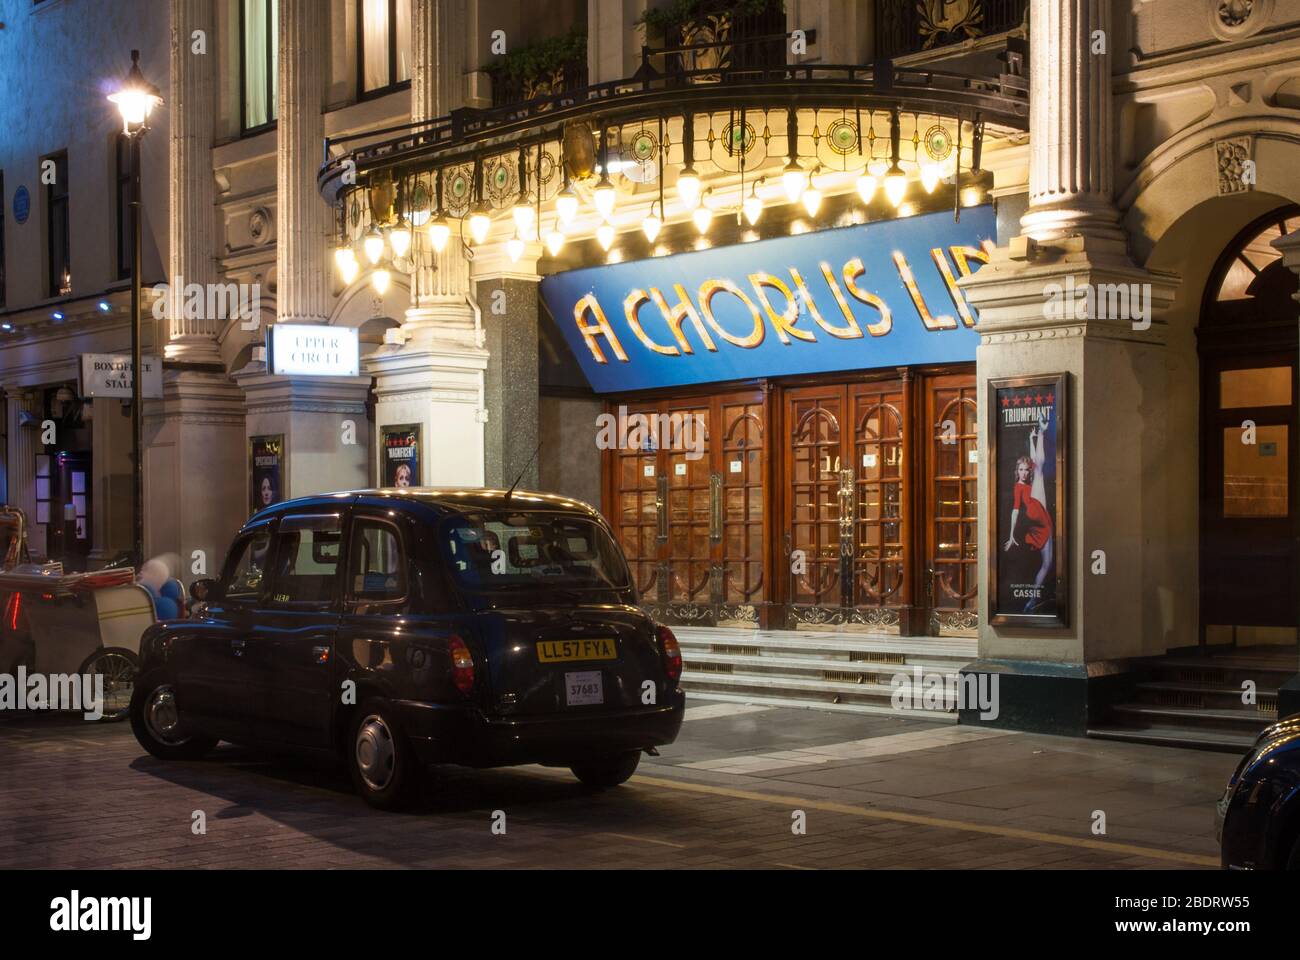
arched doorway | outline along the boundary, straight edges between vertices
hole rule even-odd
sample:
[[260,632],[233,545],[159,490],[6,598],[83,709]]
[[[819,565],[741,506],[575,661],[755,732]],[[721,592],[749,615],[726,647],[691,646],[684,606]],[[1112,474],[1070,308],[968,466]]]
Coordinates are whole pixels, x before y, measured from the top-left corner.
[[1285,266],[1271,241],[1300,229],[1300,207],[1287,206],[1253,221],[1234,238],[1217,262],[1206,287],[1197,334],[1201,382],[1200,581],[1200,641],[1203,646],[1293,650],[1297,640],[1300,605],[1296,583],[1300,570],[1300,483],[1295,466],[1300,449],[1297,368],[1297,275]]

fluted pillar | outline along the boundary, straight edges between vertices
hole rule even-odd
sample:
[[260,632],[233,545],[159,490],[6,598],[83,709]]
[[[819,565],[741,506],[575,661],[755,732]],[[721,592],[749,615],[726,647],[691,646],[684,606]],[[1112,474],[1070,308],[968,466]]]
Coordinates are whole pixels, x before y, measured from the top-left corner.
[[1089,235],[1107,239],[1124,238],[1112,199],[1114,155],[1112,144],[1111,45],[1110,0],[1053,0],[1030,3],[1030,166],[1029,207],[1021,221],[1023,233],[1041,243],[1075,235]]
[[329,229],[329,210],[320,197],[316,184],[324,133],[322,107],[329,36],[329,4],[316,0],[280,0],[278,18],[277,217],[277,321],[302,323],[325,322],[329,315],[326,240]]
[[215,99],[214,78],[216,53],[195,54],[192,48],[194,31],[202,31],[206,38],[214,37],[213,14],[211,0],[171,0],[172,45],[169,96],[170,138],[169,144],[170,184],[168,341],[163,352],[166,360],[218,363],[220,357],[217,342],[224,320],[215,316],[186,316],[184,287],[192,282],[206,287],[218,279],[213,254],[215,239],[214,193],[211,156]]
[[19,387],[4,387],[8,416],[7,431],[8,443],[6,464],[8,493],[8,502],[24,511],[28,522],[28,544],[33,555],[44,556],[46,551],[45,527],[36,523],[35,458],[40,448],[38,441],[40,436],[39,423],[22,427],[23,413],[31,414],[39,420],[41,409],[39,393]]

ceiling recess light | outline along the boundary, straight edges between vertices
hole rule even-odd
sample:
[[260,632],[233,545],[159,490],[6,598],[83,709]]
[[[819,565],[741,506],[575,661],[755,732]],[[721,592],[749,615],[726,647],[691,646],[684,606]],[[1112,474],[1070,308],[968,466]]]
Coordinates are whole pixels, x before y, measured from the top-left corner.
[[907,178],[905,173],[899,165],[895,162],[884,177],[884,188],[887,198],[896,209],[902,201],[907,189]]
[[107,301],[101,301],[97,304],[100,311],[105,313],[110,312],[111,308]]
[[404,258],[410,249],[412,236],[409,222],[404,217],[395,227],[390,230],[388,239],[395,258]]
[[616,192],[613,184],[603,172],[602,176],[593,192],[593,200],[598,213],[603,221],[611,221],[616,201]]
[[513,208],[512,213],[519,238],[535,238],[536,211],[533,206],[521,200]]
[[371,277],[372,286],[375,292],[380,296],[385,295],[389,288],[391,281],[391,275],[387,269],[380,268],[372,272]]
[[566,185],[557,197],[556,202],[557,213],[561,221],[566,225],[572,222],[577,213],[579,206],[579,199],[571,185]]
[[64,318],[64,314],[58,311],[54,311],[51,315],[54,320],[58,321],[62,321]]
[[428,230],[431,246],[436,253],[443,252],[449,240],[451,229],[444,215],[440,215],[430,223]]
[[644,234],[649,242],[653,244],[661,231],[663,224],[661,218],[654,211],[653,206],[651,211],[643,220],[641,226]]
[[602,223],[598,228],[596,232],[597,239],[604,251],[608,252],[611,248],[615,240],[616,234],[615,228],[609,223]]
[[377,265],[383,254],[384,244],[384,238],[377,228],[372,228],[365,237],[363,243],[365,255],[372,265]]
[[864,204],[869,204],[872,200],[878,188],[879,184],[878,178],[867,169],[865,168],[856,180],[856,185],[859,196]]
[[700,205],[701,195],[701,181],[699,176],[692,166],[688,165],[679,174],[676,182],[679,197],[684,207],[688,210],[694,210]]
[[557,223],[548,234],[545,241],[547,248],[552,256],[558,256],[566,241],[565,235],[559,228]]
[[941,167],[937,163],[928,162],[921,165],[920,172],[920,177],[921,183],[927,194],[933,193],[939,182],[942,175]]
[[480,203],[475,209],[469,220],[469,227],[472,238],[475,244],[481,244],[485,242],[489,234],[491,226],[491,220],[485,203]]
[[792,203],[798,200],[808,180],[808,175],[799,164],[796,159],[792,157],[783,169],[782,182],[788,200]]

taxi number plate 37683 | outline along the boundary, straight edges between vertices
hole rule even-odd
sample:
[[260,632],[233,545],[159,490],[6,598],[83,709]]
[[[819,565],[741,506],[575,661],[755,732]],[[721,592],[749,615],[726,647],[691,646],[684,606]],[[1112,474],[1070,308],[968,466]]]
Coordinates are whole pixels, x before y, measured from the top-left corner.
[[565,672],[566,706],[595,705],[603,704],[603,680],[601,671]]

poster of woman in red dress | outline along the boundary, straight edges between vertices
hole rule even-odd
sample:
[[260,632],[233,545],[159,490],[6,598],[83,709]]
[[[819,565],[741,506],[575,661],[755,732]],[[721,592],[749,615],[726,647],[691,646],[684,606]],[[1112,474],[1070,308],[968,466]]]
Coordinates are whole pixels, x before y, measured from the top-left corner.
[[989,503],[996,511],[990,569],[992,584],[990,611],[992,623],[1037,622],[1064,625],[1065,617],[1061,518],[1065,515],[1062,483],[1064,380],[1064,376],[998,381],[990,384],[994,473]]

